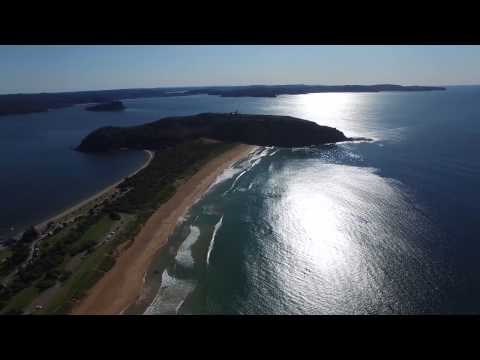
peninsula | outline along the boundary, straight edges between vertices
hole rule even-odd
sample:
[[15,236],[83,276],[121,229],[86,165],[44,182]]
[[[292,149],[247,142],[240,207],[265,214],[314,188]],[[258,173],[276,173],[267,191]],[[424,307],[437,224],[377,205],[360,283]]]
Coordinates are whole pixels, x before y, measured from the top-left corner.
[[130,176],[97,196],[72,208],[69,213],[51,219],[49,223],[30,228],[22,238],[4,252],[5,258],[0,265],[0,313],[49,314],[56,313],[117,314],[138,300],[143,288],[143,277],[153,260],[159,255],[169,259],[168,240],[178,220],[230,164],[246,156],[260,146],[294,147],[325,144],[351,140],[339,130],[309,121],[287,116],[205,113],[191,116],[165,118],[139,126],[127,127],[106,127],[95,130],[84,138],[76,150],[84,152],[114,151],[127,148],[141,150],[148,149],[149,159],[146,165]]
[[154,122],[138,126],[128,127],[104,127],[91,132],[76,149],[82,152],[95,152],[115,150],[124,148],[135,149],[149,149],[162,150],[189,141],[201,138],[206,138],[225,142],[264,146],[297,147],[316,145],[351,140],[340,131],[334,128],[319,125],[313,122],[288,116],[260,115],[229,113],[225,114],[217,113],[205,113],[191,116],[164,118]]

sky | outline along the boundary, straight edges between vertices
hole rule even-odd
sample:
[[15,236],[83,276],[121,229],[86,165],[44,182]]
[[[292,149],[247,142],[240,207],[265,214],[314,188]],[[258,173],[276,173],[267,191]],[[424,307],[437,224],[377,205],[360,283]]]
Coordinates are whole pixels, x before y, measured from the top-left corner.
[[467,85],[480,84],[480,46],[335,46],[225,46],[175,46],[171,45],[139,46],[111,46],[107,45],[87,46],[14,46],[0,45],[0,93],[25,93],[151,87],[268,84],[317,84],[321,85],[354,84],[366,85],[370,84],[389,83],[404,85]]

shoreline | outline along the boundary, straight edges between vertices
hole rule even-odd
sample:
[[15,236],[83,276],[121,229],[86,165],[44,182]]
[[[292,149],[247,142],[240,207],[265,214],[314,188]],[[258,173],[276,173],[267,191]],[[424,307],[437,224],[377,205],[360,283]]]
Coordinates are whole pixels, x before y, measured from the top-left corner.
[[159,207],[143,226],[129,247],[123,250],[117,258],[114,266],[94,285],[83,299],[72,309],[71,314],[102,314],[109,315],[120,314],[141,300],[144,287],[144,278],[152,263],[162,251],[166,249],[169,237],[176,227],[178,221],[190,208],[194,203],[200,199],[219,175],[233,163],[243,158],[258,147],[251,145],[239,144],[233,148],[215,157],[202,166],[196,173],[178,187],[174,195],[165,203]]
[[80,201],[51,217],[33,226],[42,232],[46,227],[48,223],[57,221],[62,220],[73,215],[73,213],[79,210],[111,192],[127,178],[133,176],[148,166],[152,160],[154,156],[154,152],[150,150],[144,150],[148,157],[144,164],[139,168],[132,173],[125,176],[121,179],[85,199]]

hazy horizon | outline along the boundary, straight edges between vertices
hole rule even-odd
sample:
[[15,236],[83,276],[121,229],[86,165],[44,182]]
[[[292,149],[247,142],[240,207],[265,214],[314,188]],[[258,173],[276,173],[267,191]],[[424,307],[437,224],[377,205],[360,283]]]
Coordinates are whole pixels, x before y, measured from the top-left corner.
[[315,46],[205,45],[183,46],[172,45],[120,46],[108,45],[84,46],[34,45],[15,46],[1,45],[0,50],[0,72],[2,79],[0,86],[0,94],[67,92],[143,88],[227,86],[304,84],[309,85],[363,85],[386,84],[438,86],[480,85],[480,46],[427,45],[365,46],[358,45],[334,46],[327,45]]
[[33,94],[52,93],[50,94],[59,93],[81,92],[96,91],[124,90],[133,89],[162,89],[191,88],[224,87],[247,86],[272,86],[295,85],[307,85],[330,86],[355,85],[364,86],[369,86],[386,84],[408,86],[428,86],[449,87],[472,86],[480,86],[480,83],[476,84],[453,84],[449,85],[441,84],[415,84],[407,83],[409,84],[389,83],[377,83],[361,84],[353,83],[337,84],[299,83],[280,84],[273,83],[275,84],[237,84],[229,85],[231,84],[211,85],[185,85],[169,86],[167,85],[163,86],[141,87],[131,87],[109,88],[88,89],[70,90],[46,91],[31,92],[3,93],[0,92],[0,95],[26,95]]

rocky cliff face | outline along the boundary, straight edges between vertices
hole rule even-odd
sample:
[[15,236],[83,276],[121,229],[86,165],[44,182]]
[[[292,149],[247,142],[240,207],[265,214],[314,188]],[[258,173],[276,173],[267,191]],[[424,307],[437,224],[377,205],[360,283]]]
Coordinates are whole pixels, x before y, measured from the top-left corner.
[[330,143],[349,140],[342,132],[334,128],[319,125],[313,122],[292,117],[285,116],[205,113],[192,116],[164,118],[155,122],[144,125],[124,128],[116,127],[106,127],[95,130],[82,141],[77,150],[85,152],[93,152],[113,150],[123,148],[148,149],[160,149],[172,146],[179,143],[203,137],[228,142],[237,142],[255,145],[287,147],[297,147]]

